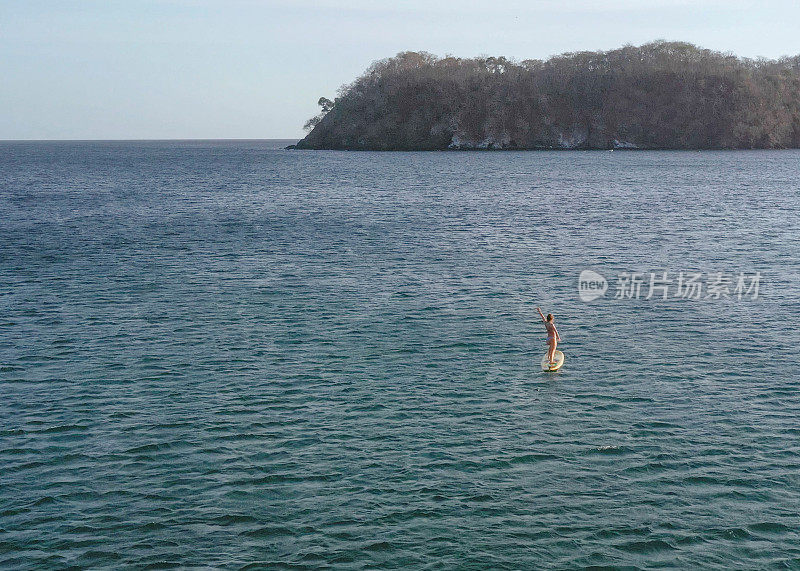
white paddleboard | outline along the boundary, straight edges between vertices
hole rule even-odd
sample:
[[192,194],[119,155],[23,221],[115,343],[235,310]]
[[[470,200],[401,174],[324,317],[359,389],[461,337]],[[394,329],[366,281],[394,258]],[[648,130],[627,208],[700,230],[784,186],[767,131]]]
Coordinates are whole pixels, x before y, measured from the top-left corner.
[[547,357],[547,352],[543,357],[541,362],[542,370],[545,371],[557,371],[564,365],[565,357],[562,351],[556,350],[554,356],[555,363],[552,367],[550,364]]

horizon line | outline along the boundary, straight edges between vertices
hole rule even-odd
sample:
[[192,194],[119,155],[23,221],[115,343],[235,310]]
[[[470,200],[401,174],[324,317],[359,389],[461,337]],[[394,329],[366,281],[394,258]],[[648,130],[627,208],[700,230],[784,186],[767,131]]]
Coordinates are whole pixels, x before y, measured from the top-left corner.
[[291,137],[249,138],[240,138],[233,137],[229,138],[109,138],[73,139],[69,138],[39,139],[32,138],[28,139],[8,139],[0,138],[0,143],[17,142],[155,142],[178,141],[298,141],[303,138]]

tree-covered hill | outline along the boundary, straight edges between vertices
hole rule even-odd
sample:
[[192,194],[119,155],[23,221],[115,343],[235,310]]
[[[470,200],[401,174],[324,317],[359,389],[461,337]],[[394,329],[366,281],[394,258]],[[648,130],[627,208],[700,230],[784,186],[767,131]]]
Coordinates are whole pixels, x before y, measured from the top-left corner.
[[303,149],[416,150],[455,149],[534,149],[551,148],[586,149],[637,148],[654,149],[800,148],[800,56],[775,60],[752,60],[703,49],[687,43],[657,41],[637,47],[627,46],[612,51],[567,53],[547,59],[516,62],[499,56],[464,59],[452,57],[439,58],[427,53],[405,52],[373,64],[362,76],[341,89],[334,102],[321,97],[322,112],[306,124],[310,131],[296,146]]

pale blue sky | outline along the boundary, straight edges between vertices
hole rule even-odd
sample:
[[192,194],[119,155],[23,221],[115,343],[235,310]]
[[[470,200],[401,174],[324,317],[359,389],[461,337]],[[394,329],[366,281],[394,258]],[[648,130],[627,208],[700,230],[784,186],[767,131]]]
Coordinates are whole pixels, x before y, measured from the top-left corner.
[[439,55],[502,55],[519,59],[541,58],[566,51],[609,49],[629,43],[639,44],[656,39],[682,40],[748,57],[800,54],[800,2],[785,0],[750,1],[738,0],[607,0],[602,2],[545,0],[369,1],[291,0],[0,0],[0,139],[271,138],[300,138],[304,121],[316,113],[319,96],[333,97],[338,87],[357,77],[372,61],[406,50],[424,50]]

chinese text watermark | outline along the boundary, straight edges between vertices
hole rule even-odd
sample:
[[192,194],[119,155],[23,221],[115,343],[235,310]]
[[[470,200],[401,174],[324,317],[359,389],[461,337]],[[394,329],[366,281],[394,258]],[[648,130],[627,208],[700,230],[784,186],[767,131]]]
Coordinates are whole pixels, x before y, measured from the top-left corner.
[[[758,299],[762,274],[758,271],[749,273],[705,272],[659,270],[647,272],[621,272],[615,276],[613,299],[662,299],[684,299],[697,300],[706,299],[715,300],[732,298],[737,300],[748,299]],[[604,276],[593,270],[584,270],[579,274],[578,285],[579,298],[585,303],[605,296],[609,288],[609,282]]]

